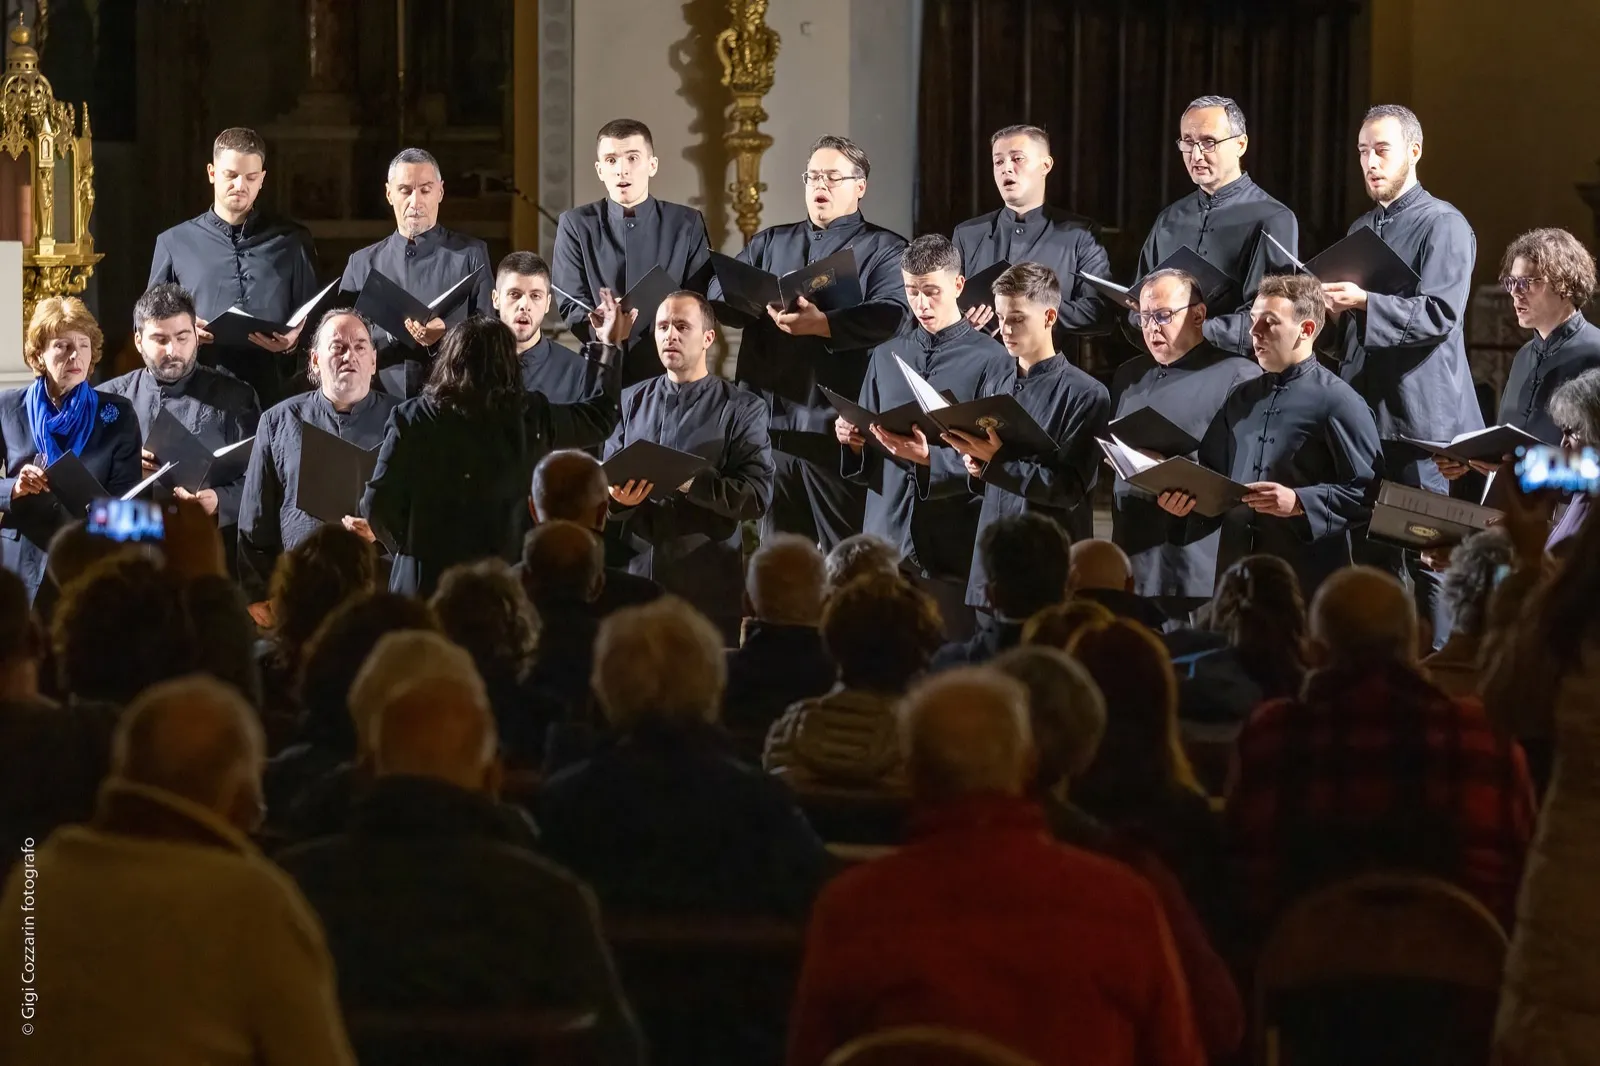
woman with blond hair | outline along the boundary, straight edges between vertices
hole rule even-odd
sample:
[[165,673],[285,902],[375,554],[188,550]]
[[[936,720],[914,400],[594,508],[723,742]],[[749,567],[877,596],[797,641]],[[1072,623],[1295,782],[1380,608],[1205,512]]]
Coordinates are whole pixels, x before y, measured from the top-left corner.
[[66,454],[73,454],[110,495],[122,495],[141,481],[141,429],[128,399],[97,392],[87,379],[100,358],[103,340],[101,331],[83,301],[73,297],[53,297],[39,301],[26,332],[22,354],[36,376],[31,386],[0,392],[0,456],[4,476],[0,478],[0,564],[21,576],[33,601],[45,576],[49,541],[60,527],[84,514],[72,512],[51,490],[49,469]]

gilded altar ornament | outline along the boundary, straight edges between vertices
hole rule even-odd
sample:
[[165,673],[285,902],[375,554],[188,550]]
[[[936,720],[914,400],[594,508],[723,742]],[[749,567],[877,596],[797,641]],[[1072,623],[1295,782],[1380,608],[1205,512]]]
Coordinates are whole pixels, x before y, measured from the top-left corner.
[[760,101],[773,87],[780,36],[764,23],[769,0],[727,0],[733,23],[716,38],[716,49],[724,69],[722,84],[731,90],[735,101],[729,113],[730,130],[723,138],[736,162],[736,179],[729,187],[736,213],[736,223],[747,244],[760,227],[762,196],[768,186],[760,180],[760,157],[773,143],[773,138],[758,127],[769,118]]
[[38,70],[38,54],[30,44],[30,33],[20,17],[11,30],[6,69],[0,84],[0,151],[21,162],[26,154],[29,170],[25,180],[33,193],[18,227],[23,243],[23,322],[28,322],[38,299],[82,293],[101,255],[95,253],[88,223],[94,206],[92,139],[87,105],[83,108],[81,134],[74,105],[56,100],[48,80]]

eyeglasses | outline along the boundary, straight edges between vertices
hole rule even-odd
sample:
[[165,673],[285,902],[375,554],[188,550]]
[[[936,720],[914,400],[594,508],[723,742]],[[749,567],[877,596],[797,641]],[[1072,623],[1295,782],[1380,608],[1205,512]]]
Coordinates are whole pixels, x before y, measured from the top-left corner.
[[1562,447],[1571,447],[1583,444],[1583,434],[1579,429],[1562,427],[1561,433],[1560,443]]
[[1178,149],[1182,155],[1190,156],[1197,147],[1205,155],[1209,156],[1215,152],[1219,144],[1235,139],[1244,135],[1240,134],[1218,139],[1208,137],[1197,140],[1181,139],[1175,142]]
[[1542,277],[1528,276],[1515,276],[1507,275],[1499,278],[1499,282],[1507,293],[1517,295],[1529,292],[1535,284],[1547,280]]
[[820,186],[831,188],[846,181],[862,180],[864,175],[856,174],[845,175],[834,172],[825,173],[807,172],[802,175],[802,182],[805,187]]
[[1164,327],[1170,324],[1176,316],[1197,305],[1193,303],[1172,309],[1162,309],[1146,312],[1134,312],[1141,329],[1152,325]]

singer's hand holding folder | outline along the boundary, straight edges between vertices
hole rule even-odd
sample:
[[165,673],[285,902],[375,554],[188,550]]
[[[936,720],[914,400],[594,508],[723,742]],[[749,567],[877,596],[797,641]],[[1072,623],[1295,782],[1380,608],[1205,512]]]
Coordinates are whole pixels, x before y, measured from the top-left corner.
[[846,248],[829,256],[779,276],[717,252],[710,253],[714,271],[723,291],[722,301],[748,315],[765,317],[769,306],[777,306],[788,312],[797,310],[800,296],[827,313],[858,305],[862,298],[856,255],[853,249]]
[[382,328],[397,340],[413,348],[420,346],[406,327],[407,319],[424,324],[434,319],[446,317],[467,299],[478,273],[476,268],[430,302],[424,303],[380,271],[374,269],[370,271],[355,304],[354,309]]
[[[74,453],[66,452],[45,470],[49,490],[69,513],[76,517],[85,515],[94,501],[111,495]],[[174,463],[167,463],[118,498],[124,500],[136,498],[173,468]]]
[[254,436],[216,450],[209,449],[174,416],[163,407],[158,412],[143,446],[159,461],[172,466],[170,474],[162,480],[164,484],[193,493],[230,484],[244,475],[253,449]]
[[1383,480],[1376,498],[1368,532],[1368,537],[1414,549],[1424,549],[1456,544],[1471,534],[1488,528],[1503,517],[1504,512],[1425,490]]
[[927,414],[919,403],[914,400],[883,412],[875,412],[819,384],[820,391],[842,419],[857,428],[871,445],[879,446],[868,428],[876,423],[886,431],[897,436],[912,437],[914,427],[921,429],[930,446],[942,446],[939,436],[943,431],[939,423]]
[[301,327],[312,313],[338,285],[337,279],[329,284],[293,313],[286,323],[251,315],[234,305],[207,322],[206,331],[212,334],[214,344],[239,347],[250,346],[249,335],[256,333],[267,335],[286,335]]
[[1159,460],[1150,458],[1115,437],[1110,440],[1095,438],[1119,477],[1129,484],[1158,496],[1168,491],[1183,491],[1196,499],[1195,512],[1206,517],[1217,517],[1237,505],[1249,491],[1246,486],[1181,456]]
[[376,465],[378,448],[365,449],[311,424],[301,422],[301,458],[296,489],[296,504],[301,510],[326,523],[340,524],[346,516],[357,516],[362,495]]
[[671,448],[650,440],[640,439],[630,443],[615,453],[603,465],[608,485],[619,486],[642,481],[651,483],[650,498],[673,493],[693,478],[699,471],[709,468],[711,464],[704,458],[696,454]]
[[1360,227],[1309,260],[1302,263],[1269,233],[1265,236],[1295,268],[1311,275],[1324,284],[1352,283],[1370,293],[1398,296],[1413,294],[1421,281],[1417,273],[1403,260],[1369,227]]
[[1002,453],[995,457],[999,460],[1056,452],[1057,444],[1021,406],[1010,392],[953,404],[896,354],[895,359],[922,411],[938,427],[941,437],[929,436],[929,443],[950,446],[942,440],[942,434],[954,429],[981,440],[986,439],[988,430],[992,429],[1003,444]]
[[1496,464],[1515,454],[1517,448],[1538,445],[1541,441],[1517,427],[1502,424],[1458,435],[1448,442],[1430,441],[1399,435],[1397,439],[1433,455],[1441,455],[1460,463],[1482,462]]

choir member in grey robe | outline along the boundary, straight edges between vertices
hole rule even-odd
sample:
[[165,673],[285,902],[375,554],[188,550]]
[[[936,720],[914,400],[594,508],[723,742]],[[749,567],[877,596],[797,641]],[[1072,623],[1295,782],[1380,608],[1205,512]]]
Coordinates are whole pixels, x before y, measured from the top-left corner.
[[[255,391],[246,383],[225,372],[199,365],[195,306],[188,293],[176,284],[165,283],[146,290],[134,307],[135,343],[145,366],[101,384],[101,391],[128,398],[140,424],[141,439],[147,439],[157,415],[164,408],[211,452],[254,436],[261,411]],[[242,473],[236,480],[199,491],[194,495],[230,537],[237,520],[244,479]],[[146,452],[143,464],[146,475],[153,473],[168,458]],[[175,495],[189,495],[178,488]]]
[[706,351],[715,338],[716,321],[708,301],[690,290],[661,301],[653,332],[665,372],[624,390],[621,419],[604,450],[608,460],[635,441],[645,440],[702,457],[708,465],[682,486],[654,486],[632,480],[611,486],[611,517],[631,555],[628,572],[658,581],[668,592],[685,598],[720,628],[731,647],[737,645],[742,612],[743,582],[741,522],[759,519],[771,501],[773,470],[766,409],[759,397],[707,372]]
[[[835,424],[836,437],[845,445],[842,473],[868,486],[864,532],[875,534],[896,547],[903,564],[939,601],[951,639],[963,639],[971,633],[971,613],[964,608],[982,500],[972,491],[961,453],[920,435],[902,436],[878,426],[856,427],[841,417]],[[913,401],[914,393],[895,361],[896,355],[940,392],[949,391],[957,403],[1010,390],[1017,365],[1000,343],[970,326],[957,303],[963,284],[958,253],[946,237],[935,234],[915,238],[902,255],[901,272],[916,325],[874,349],[859,397],[860,406],[881,414]]]
[[[207,175],[214,189],[213,205],[198,216],[163,231],[156,239],[147,286],[175,282],[191,293],[201,325],[232,307],[264,320],[286,323],[298,308],[317,293],[314,244],[305,226],[256,207],[256,201],[265,184],[266,142],[253,130],[238,128],[223,131],[215,140]],[[257,337],[246,348],[206,343],[199,354],[204,365],[219,367],[250,384],[263,404],[275,403],[291,373],[287,361],[300,336],[298,329],[286,335]]]
[[[238,572],[250,601],[265,600],[278,556],[295,548],[323,523],[298,507],[303,425],[307,423],[363,449],[376,449],[383,440],[389,416],[400,399],[373,388],[378,357],[367,324],[349,308],[330,310],[313,328],[307,373],[315,388],[274,405],[262,415],[244,481],[238,520]],[[352,515],[345,524],[370,540],[370,527]]]
[[[648,184],[658,168],[649,127],[632,119],[615,119],[598,131],[596,172],[607,189],[607,198],[567,210],[559,216],[552,267],[560,314],[581,340],[595,339],[591,317],[599,290],[606,287],[623,297],[656,266],[662,267],[676,286],[705,294],[710,278],[709,245],[703,216],[696,209],[651,197]],[[662,373],[648,331],[624,351],[623,382],[625,386]],[[645,306],[639,313],[648,318],[655,310]]]
[[515,251],[503,258],[497,268],[492,299],[500,320],[511,329],[515,340],[523,387],[527,392],[539,392],[555,403],[567,403],[586,398],[584,390],[593,386],[593,376],[589,362],[581,354],[554,342],[543,334],[541,324],[550,308],[550,270],[544,260],[533,252]]
[[1308,603],[1324,579],[1352,561],[1350,531],[1365,526],[1383,464],[1377,428],[1369,409],[1355,391],[1316,361],[1312,343],[1325,322],[1319,283],[1308,275],[1268,276],[1258,290],[1252,335],[1263,374],[1236,386],[1202,440],[1198,462],[1253,490],[1243,503],[1212,519],[1190,513],[1186,525],[1189,536],[1221,528],[1215,571],[1220,574],[1245,555],[1270,553],[1293,567]]
[[[1062,292],[1054,327],[1054,349],[1076,357],[1079,337],[1108,333],[1111,325],[1111,311],[1088,282],[1077,276],[1079,271],[1109,280],[1111,270],[1107,253],[1098,240],[1096,223],[1045,202],[1046,180],[1054,165],[1047,133],[1037,126],[1017,125],[998,130],[990,139],[995,182],[1005,207],[957,225],[951,237],[961,256],[963,274],[969,278],[997,263],[1038,263],[1055,271]],[[969,321],[993,331],[983,307],[994,307],[987,301],[969,313]]]
[[399,398],[415,396],[426,379],[432,352],[447,328],[473,316],[493,314],[492,296],[493,280],[485,242],[438,224],[438,213],[445,189],[441,171],[433,155],[421,149],[405,148],[390,162],[384,191],[396,218],[397,231],[351,255],[339,284],[346,294],[359,293],[372,270],[379,271],[426,305],[476,271],[467,296],[444,316],[417,325],[412,335],[419,345],[410,347],[377,325],[372,327],[374,341],[378,347],[380,388]]
[[1298,255],[1298,222],[1293,212],[1258,186],[1240,167],[1248,142],[1243,112],[1231,98],[1207,95],[1191,102],[1181,118],[1178,148],[1195,191],[1168,206],[1156,218],[1140,252],[1137,271],[1141,278],[1179,249],[1188,246],[1234,282],[1222,293],[1212,293],[1204,337],[1211,346],[1228,353],[1250,357],[1249,312],[1260,278],[1266,274],[1288,272],[1293,266],[1265,236],[1273,236],[1291,254]]
[[[899,264],[905,238],[865,220],[859,209],[871,171],[866,153],[847,138],[828,135],[814,143],[804,181],[808,220],[771,227],[756,234],[737,258],[779,277],[848,248],[855,254],[862,295],[859,304],[825,313],[809,303],[793,314],[775,310],[755,318],[726,305],[718,305],[719,316],[742,330],[735,380],[761,397],[767,409],[776,473],[771,507],[763,522],[763,531],[797,533],[828,550],[863,527],[865,500],[864,488],[841,477],[839,445],[830,426],[835,414],[818,386],[848,397],[858,396],[872,347],[899,333],[910,321]],[[713,278],[709,294],[713,302],[722,299],[721,283]]]
[[[1110,391],[1114,421],[1149,406],[1199,442],[1234,386],[1261,374],[1255,361],[1235,358],[1203,341],[1206,305],[1194,301],[1197,288],[1193,277],[1176,271],[1159,271],[1140,290],[1143,335],[1150,353],[1127,360],[1116,369]],[[1217,545],[1216,532],[1190,541],[1175,537],[1176,527],[1151,494],[1118,478],[1113,489],[1113,540],[1129,556],[1136,595],[1153,599],[1169,616],[1180,620],[1212,596]]]
[[[982,496],[977,538],[983,529],[1004,516],[1027,512],[1040,513],[1055,520],[1075,540],[1093,538],[1093,515],[1090,497],[1102,457],[1096,438],[1104,434],[1111,404],[1106,387],[1072,364],[1055,347],[1055,316],[1062,300],[1059,281],[1047,265],[1024,263],[1010,267],[993,285],[994,305],[1003,343],[1018,363],[1011,391],[1020,406],[1058,445],[1052,452],[1025,455],[1003,454],[1006,432],[989,429],[983,441],[954,430],[946,439],[964,456],[971,490]],[[980,553],[976,551],[965,597],[968,606],[985,607],[987,578]]]

